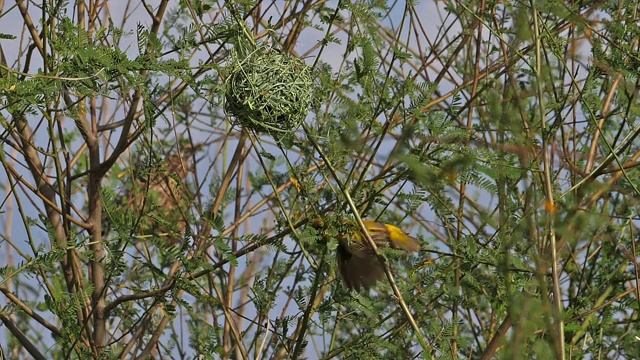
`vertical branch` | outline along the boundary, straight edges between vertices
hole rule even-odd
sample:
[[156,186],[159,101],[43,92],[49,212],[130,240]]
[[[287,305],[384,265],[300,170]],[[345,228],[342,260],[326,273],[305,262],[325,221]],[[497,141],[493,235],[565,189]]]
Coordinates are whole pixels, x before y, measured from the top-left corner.
[[[475,47],[476,51],[473,58],[475,61],[473,65],[473,74],[471,94],[471,100],[468,105],[468,114],[466,126],[466,131],[471,132],[473,125],[473,117],[475,104],[475,100],[478,94],[478,84],[480,80],[480,71],[481,52],[483,40],[483,31],[484,27],[482,22],[476,22],[478,31],[476,37]],[[459,198],[458,202],[455,240],[457,244],[461,244],[464,237],[463,231],[465,226],[464,221],[464,214],[466,199],[467,184],[462,176],[459,187]],[[456,297],[453,301],[452,316],[453,333],[450,351],[453,358],[458,357],[458,342],[457,337],[459,334],[458,321],[460,305]],[[461,294],[465,292],[461,285],[462,272],[461,269],[462,263],[461,259],[456,257],[454,271],[454,288]],[[479,6],[478,17],[483,17],[485,4],[483,0]],[[470,137],[465,145],[470,146]]]
[[[106,327],[105,308],[106,304],[104,296],[106,283],[105,284],[104,260],[106,256],[105,246],[102,242],[102,206],[100,196],[100,192],[103,175],[93,171],[89,173],[88,190],[88,204],[89,216],[88,221],[92,226],[90,230],[91,242],[90,248],[93,254],[90,263],[90,280],[94,287],[92,295],[93,313],[93,337],[94,345],[100,354],[106,345]],[[89,153],[89,162],[91,169],[99,165],[101,161],[100,157],[99,140],[97,134],[97,126],[92,126],[91,131],[86,136],[86,141]],[[96,108],[92,106],[92,113]]]
[[[553,329],[556,336],[551,337],[555,342],[556,359],[563,360],[565,357],[564,322],[562,318],[563,309],[562,304],[560,284],[560,270],[558,264],[560,260],[557,253],[555,225],[552,216],[549,216],[547,227],[548,235],[550,239],[551,264],[552,272],[553,313],[555,329]],[[545,202],[545,208],[551,209],[555,207],[555,203],[553,193],[553,183],[551,177],[551,160],[549,157],[552,147],[548,142],[548,135],[545,134],[547,130],[545,115],[543,84],[541,80],[537,82],[538,109],[543,145],[543,162]],[[542,40],[538,15],[538,11],[534,0],[531,3],[533,18],[535,42],[535,70],[538,79],[543,79],[542,67],[543,59],[541,52],[541,44]]]
[[[234,223],[239,223],[241,215],[242,197],[241,197],[243,182],[244,162],[239,163],[236,179],[236,194],[234,214]],[[230,262],[229,267],[228,278],[226,291],[226,295],[224,301],[227,308],[231,309],[233,306],[233,296],[235,283],[236,269],[234,264]],[[223,347],[225,354],[229,354],[231,349],[230,342],[231,338],[230,334],[231,326],[234,319],[230,318],[225,318],[223,334]],[[238,237],[239,226],[235,226],[233,233],[233,239],[231,245],[231,251],[235,253],[237,250],[237,240],[234,240]]]

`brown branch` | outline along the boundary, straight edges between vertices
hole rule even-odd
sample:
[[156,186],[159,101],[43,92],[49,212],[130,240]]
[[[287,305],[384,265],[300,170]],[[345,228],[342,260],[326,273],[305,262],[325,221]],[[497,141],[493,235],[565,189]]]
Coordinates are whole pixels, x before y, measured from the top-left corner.
[[19,299],[10,291],[6,288],[0,286],[0,291],[6,296],[8,300],[20,308],[23,312],[46,328],[50,331],[55,335],[60,335],[61,333],[59,329],[36,313],[32,308],[23,302]]
[[11,333],[33,358],[39,360],[45,360],[47,359],[36,347],[11,319],[2,312],[0,312],[0,320],[7,328]]
[[480,359],[480,360],[484,360],[493,359],[497,351],[501,341],[503,340],[507,333],[507,332],[511,327],[512,323],[509,315],[507,315],[496,332],[491,339],[489,343],[485,349]]

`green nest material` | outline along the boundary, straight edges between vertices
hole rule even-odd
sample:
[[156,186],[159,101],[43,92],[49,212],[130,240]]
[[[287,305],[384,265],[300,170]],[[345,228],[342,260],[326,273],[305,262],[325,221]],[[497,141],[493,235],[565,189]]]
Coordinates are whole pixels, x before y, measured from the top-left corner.
[[226,101],[225,108],[228,114],[232,115],[237,119],[237,123],[248,127],[258,132],[267,132],[273,135],[295,131],[307,115],[311,97],[311,91],[312,83],[311,70],[303,61],[278,52],[267,47],[260,47],[244,58],[234,56],[229,77],[226,86]]

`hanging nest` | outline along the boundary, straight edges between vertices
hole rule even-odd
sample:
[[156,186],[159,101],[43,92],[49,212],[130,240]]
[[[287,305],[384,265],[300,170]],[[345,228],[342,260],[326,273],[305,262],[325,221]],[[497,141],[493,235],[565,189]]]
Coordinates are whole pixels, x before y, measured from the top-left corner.
[[140,158],[128,169],[122,173],[123,177],[130,173],[130,177],[124,178],[125,189],[123,195],[118,201],[131,215],[136,221],[135,235],[140,238],[149,239],[153,242],[160,241],[171,246],[181,244],[184,238],[184,234],[189,224],[189,216],[194,197],[186,184],[189,174],[196,170],[191,157],[199,147],[183,146],[182,150],[178,152],[156,157]]
[[261,46],[251,52],[246,56],[241,56],[238,52],[234,53],[226,86],[226,98],[225,111],[236,119],[235,124],[248,127],[259,133],[267,132],[274,136],[279,136],[295,131],[306,117],[311,99],[312,77],[311,69],[301,60],[279,52],[267,46]]

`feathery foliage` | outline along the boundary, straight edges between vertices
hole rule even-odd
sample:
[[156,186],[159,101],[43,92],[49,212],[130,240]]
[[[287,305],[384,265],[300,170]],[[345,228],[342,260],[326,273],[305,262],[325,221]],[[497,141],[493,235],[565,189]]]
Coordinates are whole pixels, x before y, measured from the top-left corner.
[[[640,358],[638,233],[640,202],[638,99],[637,6],[634,2],[432,2],[364,0],[328,2],[231,1],[219,2],[193,1],[117,2],[20,1],[0,9],[3,24],[0,47],[0,224],[0,299],[0,350],[6,358],[69,359],[142,358],[268,359],[555,358]],[[366,219],[393,224],[420,241],[421,250],[413,256],[389,247],[377,251],[390,274],[369,291],[351,291],[341,282],[336,257],[342,236],[355,228],[343,220]]]

